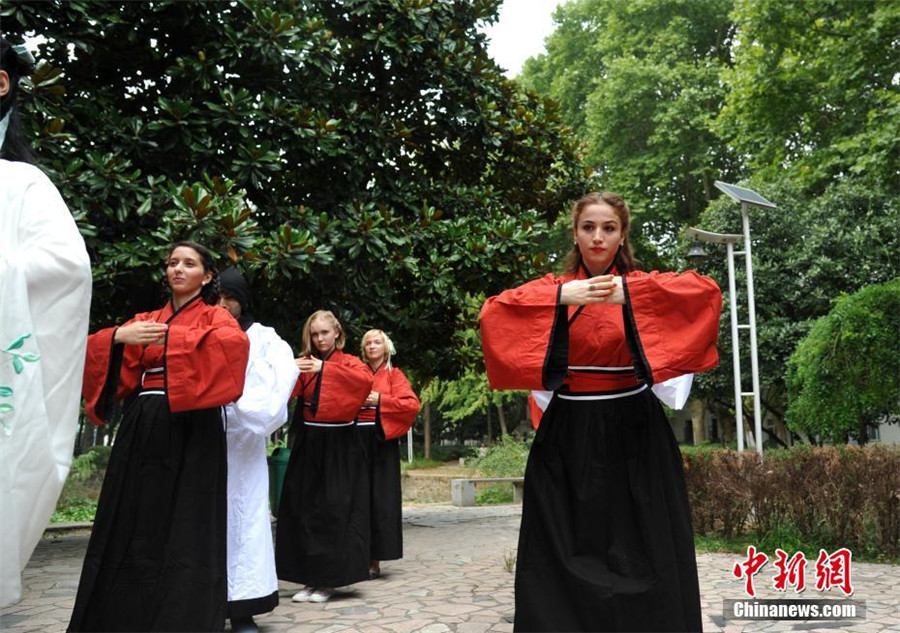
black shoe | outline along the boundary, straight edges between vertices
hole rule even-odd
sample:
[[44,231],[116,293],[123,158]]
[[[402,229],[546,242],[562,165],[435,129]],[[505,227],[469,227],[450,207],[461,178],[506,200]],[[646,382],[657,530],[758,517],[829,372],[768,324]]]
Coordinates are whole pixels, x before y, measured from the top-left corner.
[[374,580],[380,578],[381,576],[380,572],[372,571],[370,569],[369,574],[369,580]]
[[231,629],[233,633],[256,633],[260,630],[250,615],[245,617],[231,618]]

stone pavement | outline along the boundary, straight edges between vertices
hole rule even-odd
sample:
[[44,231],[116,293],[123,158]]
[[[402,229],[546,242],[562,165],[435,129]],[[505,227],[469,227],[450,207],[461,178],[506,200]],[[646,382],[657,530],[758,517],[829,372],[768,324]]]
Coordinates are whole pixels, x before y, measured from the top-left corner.
[[[342,590],[325,604],[292,603],[290,599],[299,586],[281,583],[281,604],[273,613],[256,618],[262,632],[329,633],[360,631],[367,633],[499,633],[512,631],[513,599],[513,566],[521,506],[514,505],[462,508],[445,505],[404,507],[405,559],[382,564],[383,578]],[[732,554],[701,554],[698,559],[705,631],[806,631],[868,633],[900,630],[900,566],[853,563],[854,599],[867,601],[867,619],[810,623],[785,621],[727,621],[723,617],[723,599],[743,598],[743,581],[731,577],[731,570],[738,557]],[[39,631],[49,633],[65,631],[73,603],[87,537],[85,533],[46,538],[40,543],[24,574],[25,594],[19,603],[0,611],[0,630],[14,632]],[[838,598],[834,590],[823,594],[809,589],[801,595],[790,593],[781,595],[766,586],[771,584],[770,565],[755,577],[759,598]]]

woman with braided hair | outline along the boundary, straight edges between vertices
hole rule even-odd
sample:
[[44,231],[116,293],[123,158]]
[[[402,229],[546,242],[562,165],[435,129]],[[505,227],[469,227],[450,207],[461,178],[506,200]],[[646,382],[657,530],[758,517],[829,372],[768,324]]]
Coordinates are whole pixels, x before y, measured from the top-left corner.
[[69,631],[222,631],[226,616],[226,446],[221,407],[242,396],[250,342],[235,319],[216,303],[219,299],[218,276],[210,251],[194,242],[179,242],[168,252],[166,274],[172,299],[159,310],[139,314],[122,326],[103,329],[89,337],[83,388],[87,414],[94,423],[102,426],[115,400],[126,398],[125,411],[115,439],[82,572]]

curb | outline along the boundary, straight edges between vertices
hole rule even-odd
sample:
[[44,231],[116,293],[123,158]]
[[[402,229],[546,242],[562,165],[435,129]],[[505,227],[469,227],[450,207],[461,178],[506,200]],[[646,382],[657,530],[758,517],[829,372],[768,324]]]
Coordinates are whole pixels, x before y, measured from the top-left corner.
[[86,529],[89,530],[93,528],[93,521],[83,522],[59,523],[51,524],[46,527],[44,531],[44,536],[58,536],[68,532]]

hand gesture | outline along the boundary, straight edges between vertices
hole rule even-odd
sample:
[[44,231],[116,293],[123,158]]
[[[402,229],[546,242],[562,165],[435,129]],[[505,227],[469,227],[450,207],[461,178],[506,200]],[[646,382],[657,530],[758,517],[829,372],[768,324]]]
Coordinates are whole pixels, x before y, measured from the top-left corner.
[[308,356],[295,359],[295,363],[301,373],[311,373],[313,374],[318,373],[322,370],[323,361],[317,358],[311,356]]
[[622,281],[620,276],[608,275],[602,275],[584,280],[573,280],[562,285],[560,300],[563,305],[584,305],[596,303],[603,303],[624,304],[624,293],[622,289]]
[[114,343],[147,345],[162,344],[164,336],[168,328],[168,324],[151,321],[136,321],[127,325],[117,328],[114,334]]

